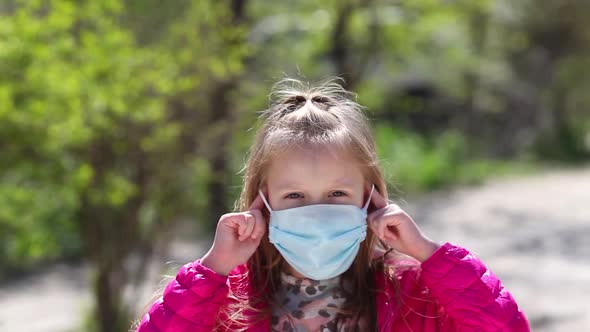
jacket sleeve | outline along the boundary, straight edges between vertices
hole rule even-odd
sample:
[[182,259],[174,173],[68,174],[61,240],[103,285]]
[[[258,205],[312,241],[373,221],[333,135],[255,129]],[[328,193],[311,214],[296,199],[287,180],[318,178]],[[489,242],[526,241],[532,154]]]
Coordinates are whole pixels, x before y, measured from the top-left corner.
[[153,304],[142,320],[136,332],[199,332],[212,331],[216,322],[219,310],[226,298],[228,292],[227,277],[218,274],[204,266],[198,260],[181,267],[175,278],[166,287],[162,297]]
[[531,331],[524,315],[519,309],[511,294],[504,287],[499,279],[475,256],[465,249],[446,243],[440,248],[428,259],[422,263],[420,277],[424,286],[428,288],[432,297],[442,306],[447,314],[454,322],[460,331],[503,331],[520,332]]

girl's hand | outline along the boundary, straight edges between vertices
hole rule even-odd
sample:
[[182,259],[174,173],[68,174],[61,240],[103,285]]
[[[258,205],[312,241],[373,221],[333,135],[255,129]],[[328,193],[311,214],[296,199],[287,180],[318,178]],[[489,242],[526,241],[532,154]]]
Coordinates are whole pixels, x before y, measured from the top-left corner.
[[440,246],[436,243],[425,236],[410,216],[397,205],[389,203],[375,190],[371,200],[375,209],[368,215],[367,220],[369,226],[372,230],[381,240],[394,249],[402,253],[413,257],[421,262],[429,258]]
[[213,245],[207,254],[201,259],[201,264],[222,275],[228,275],[233,268],[246,262],[252,255],[260,244],[262,238],[266,231],[266,224],[261,211],[263,207],[263,201],[258,195],[247,212],[224,214],[220,219],[217,226]]

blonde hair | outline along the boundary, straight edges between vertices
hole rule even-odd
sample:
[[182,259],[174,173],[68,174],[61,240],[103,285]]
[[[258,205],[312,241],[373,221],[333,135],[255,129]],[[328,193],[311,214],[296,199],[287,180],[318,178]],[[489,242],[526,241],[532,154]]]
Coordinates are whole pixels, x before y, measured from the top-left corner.
[[[366,181],[375,185],[375,189],[387,200],[388,195],[383,175],[380,169],[374,142],[363,107],[355,101],[356,96],[338,84],[338,78],[324,81],[314,85],[287,77],[276,84],[270,96],[270,105],[261,115],[262,122],[250,151],[244,168],[243,185],[240,197],[235,206],[236,210],[246,211],[258,195],[258,190],[264,185],[266,172],[275,155],[293,146],[318,146],[337,147],[350,153],[359,163]],[[254,290],[254,295],[239,291],[246,287],[237,287],[229,293],[234,300],[222,309],[222,313],[229,321],[233,330],[247,329],[247,325],[255,323],[246,319],[254,312],[258,322],[270,317],[271,305],[280,286],[280,272],[284,265],[283,258],[265,236],[260,245],[247,263],[248,268],[246,274],[238,280],[250,283],[249,288]],[[373,251],[379,241],[370,229],[350,269],[343,274],[342,282],[348,281],[352,286],[346,309],[356,320],[363,316],[375,331],[374,289],[373,278],[375,271],[384,271],[384,265],[373,259]],[[268,211],[265,216],[268,223]]]

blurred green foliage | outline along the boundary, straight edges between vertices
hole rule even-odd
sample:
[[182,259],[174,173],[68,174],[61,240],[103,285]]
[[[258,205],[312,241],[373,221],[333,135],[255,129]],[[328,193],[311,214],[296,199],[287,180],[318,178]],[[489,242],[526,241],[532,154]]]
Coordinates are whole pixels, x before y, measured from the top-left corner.
[[[0,227],[9,226],[1,233],[9,239],[2,242],[0,261],[8,259],[26,264],[28,259],[52,257],[80,248],[76,213],[81,204],[81,196],[85,195],[90,203],[115,209],[124,205],[138,191],[123,161],[117,157],[130,153],[136,144],[148,150],[163,150],[174,141],[174,123],[165,123],[163,97],[166,93],[166,76],[158,74],[166,68],[157,64],[159,55],[155,52],[136,47],[132,36],[117,26],[112,17],[123,9],[118,1],[94,2],[81,6],[65,1],[53,1],[46,15],[41,14],[48,4],[40,1],[21,1],[10,18],[0,20],[0,97],[0,138],[2,150],[2,175],[0,201],[7,206],[0,221]],[[104,157],[98,155],[102,151],[91,151],[101,142],[110,147],[113,168],[97,170],[91,159]],[[132,129],[130,124],[152,128],[151,132],[134,137],[127,131]]]
[[429,138],[402,128],[396,128],[389,126],[378,126],[375,133],[378,152],[388,181],[392,186],[392,191],[395,195],[414,194],[453,185],[468,185],[479,184],[490,177],[521,173],[531,171],[535,168],[535,164],[525,160],[519,161],[493,160],[471,155],[472,146],[468,143],[463,135],[454,131],[447,131],[433,138]]
[[390,182],[403,192],[425,191],[459,183],[476,183],[493,174],[515,171],[522,164],[547,160],[578,161],[588,160],[590,108],[590,29],[586,28],[590,7],[585,1],[482,0],[324,1],[275,2],[259,0],[188,1],[124,0],[77,1],[57,0],[8,0],[0,2],[0,268],[0,275],[9,268],[32,266],[41,261],[83,256],[95,267],[96,316],[102,331],[122,330],[131,308],[121,303],[120,294],[125,283],[140,280],[144,270],[129,268],[128,258],[138,256],[147,261],[155,249],[166,246],[164,237],[177,221],[188,217],[212,228],[220,214],[229,211],[240,190],[241,170],[256,124],[256,113],[265,107],[270,86],[285,74],[312,81],[335,75],[342,76],[348,89],[354,90],[374,121],[377,146]]

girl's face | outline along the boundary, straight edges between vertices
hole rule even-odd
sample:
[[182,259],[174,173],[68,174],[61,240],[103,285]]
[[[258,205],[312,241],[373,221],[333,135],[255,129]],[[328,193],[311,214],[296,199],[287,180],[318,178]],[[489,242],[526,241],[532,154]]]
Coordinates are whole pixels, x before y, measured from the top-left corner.
[[369,185],[365,183],[364,177],[358,161],[349,154],[338,150],[326,148],[299,148],[295,147],[285,151],[273,159],[267,172],[266,195],[272,208],[276,210],[280,210],[307,205],[320,204],[346,204],[361,207],[368,195]]
[[[350,154],[331,149],[311,149],[293,148],[285,151],[273,159],[267,173],[265,193],[273,210],[279,210],[315,204],[341,204],[354,205],[361,208],[368,197],[370,188],[369,184],[365,183],[364,177],[358,162]],[[305,278],[287,263],[285,272],[300,278]]]

